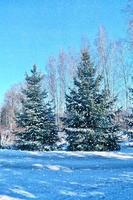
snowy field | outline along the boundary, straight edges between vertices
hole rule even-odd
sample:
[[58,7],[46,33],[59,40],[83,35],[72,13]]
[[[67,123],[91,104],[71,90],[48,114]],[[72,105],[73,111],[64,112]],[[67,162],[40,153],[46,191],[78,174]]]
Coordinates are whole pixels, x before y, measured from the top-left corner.
[[119,152],[109,152],[111,153],[103,152],[91,152],[87,153],[83,152],[76,153],[66,152],[51,152],[47,153],[29,152],[25,152],[5,150],[0,150],[0,200],[28,200],[32,199],[39,200],[99,200],[103,199],[110,200],[133,200],[133,148],[129,148]]

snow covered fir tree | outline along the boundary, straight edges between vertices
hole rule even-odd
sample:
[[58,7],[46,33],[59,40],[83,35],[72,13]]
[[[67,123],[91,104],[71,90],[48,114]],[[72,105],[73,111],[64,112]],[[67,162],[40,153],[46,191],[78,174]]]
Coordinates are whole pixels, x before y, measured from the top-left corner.
[[[131,106],[129,111],[128,116],[127,115],[125,119],[128,132],[129,138],[133,139],[133,88],[129,88],[129,92],[130,96]],[[133,76],[132,78],[132,83],[133,81]]]
[[103,80],[102,76],[97,74],[96,68],[92,62],[91,62],[88,50],[84,49],[81,53],[81,60],[78,66],[77,71],[77,75],[74,79],[74,84],[73,88],[70,88],[70,92],[66,96],[66,109],[65,118],[63,118],[64,123],[67,136],[68,145],[68,149],[73,151],[80,150],[88,151],[93,150],[98,150],[102,151],[103,150],[107,151],[112,150],[118,150],[119,146],[117,140],[118,140],[117,136],[118,126],[115,122],[115,115],[114,104],[116,99],[111,97],[110,90],[103,86],[102,82]]
[[22,90],[23,95],[22,106],[22,110],[20,114],[17,114],[17,119],[18,130],[19,130],[16,134],[17,136],[16,145],[18,149],[25,150],[51,150],[55,149],[58,138],[57,128],[55,124],[55,117],[50,103],[47,98],[47,92],[43,89],[42,88],[43,75],[41,75],[41,73],[37,71],[37,69],[36,65],[34,65],[32,70],[31,71],[31,75],[26,74],[26,79],[25,77],[26,84],[25,89]]

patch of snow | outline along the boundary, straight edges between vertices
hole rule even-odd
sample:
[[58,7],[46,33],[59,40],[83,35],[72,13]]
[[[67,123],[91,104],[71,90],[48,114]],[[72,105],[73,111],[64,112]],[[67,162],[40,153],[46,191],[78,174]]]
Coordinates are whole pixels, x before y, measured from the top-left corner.
[[62,168],[60,166],[54,165],[47,165],[46,167],[51,170],[56,171],[60,170]]
[[133,159],[133,156],[125,154],[126,153],[122,153],[110,152],[94,152],[91,154],[101,156],[109,158],[125,159]]
[[44,168],[44,165],[43,165],[39,163],[36,163],[32,165],[33,167],[40,168]]
[[6,195],[0,195],[0,200],[23,200],[19,198],[16,198]]
[[76,192],[70,191],[65,190],[67,191],[64,190],[61,190],[60,193],[63,194],[67,196],[78,196],[78,195]]
[[19,187],[15,188],[11,188],[10,191],[13,191],[11,192],[16,193],[28,198],[36,198],[34,194],[33,196],[33,194],[29,192],[24,190],[23,188]]
[[105,194],[103,192],[93,191],[94,192],[90,192],[90,196],[94,197],[98,197],[100,198],[103,197],[101,198],[105,197]]

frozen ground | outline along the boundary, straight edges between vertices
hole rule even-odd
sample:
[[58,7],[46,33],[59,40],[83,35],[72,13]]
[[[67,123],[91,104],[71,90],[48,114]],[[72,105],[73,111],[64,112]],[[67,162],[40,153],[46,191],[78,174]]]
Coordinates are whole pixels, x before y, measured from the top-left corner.
[[87,153],[83,152],[76,153],[66,152],[51,152],[47,153],[29,152],[25,152],[4,150],[0,150],[0,200],[28,200],[32,199],[39,200],[99,200],[103,199],[108,200],[133,200],[133,148],[124,149],[124,150],[120,152],[111,153],[99,152],[91,152]]

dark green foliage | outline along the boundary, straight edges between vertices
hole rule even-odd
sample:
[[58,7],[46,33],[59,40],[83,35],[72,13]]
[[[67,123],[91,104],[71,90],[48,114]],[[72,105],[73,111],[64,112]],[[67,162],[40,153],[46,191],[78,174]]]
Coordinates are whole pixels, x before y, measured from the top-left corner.
[[47,95],[46,91],[42,90],[42,83],[43,77],[37,70],[36,66],[34,65],[32,70],[31,71],[31,75],[26,75],[26,86],[24,90],[22,91],[24,96],[22,103],[22,111],[21,113],[17,115],[17,121],[19,132],[18,130],[17,137],[17,147],[23,150],[37,150],[54,149],[57,139],[58,141],[57,132],[57,128],[55,125],[55,117],[53,113],[53,111],[49,102],[47,102]]
[[[66,95],[66,116],[64,120],[64,123],[66,127],[66,131],[68,136],[67,138],[68,142],[68,149],[71,150],[114,150],[119,148],[119,145],[117,143],[117,138],[115,132],[118,132],[118,127],[115,123],[115,113],[113,109],[115,99],[110,96],[110,91],[105,88],[101,87],[102,80],[102,76],[97,74],[94,64],[90,62],[90,57],[87,50],[82,52],[81,61],[78,67],[77,75],[74,79],[74,88],[70,90],[69,95]],[[91,129],[85,133],[84,131],[78,131],[78,129]],[[77,128],[77,132],[75,131]]]
[[112,134],[99,133],[98,131],[98,133],[90,129],[66,129],[68,145],[68,150],[71,151],[107,151],[119,150],[120,148],[120,147],[117,142],[118,138],[117,138],[116,134],[110,133]]
[[[129,117],[129,121],[128,124],[132,129],[133,127],[133,88],[128,89],[130,90],[130,94],[131,106],[131,113]],[[132,80],[133,82],[133,77]]]
[[88,151],[95,150],[95,142],[96,136],[93,130],[85,129],[73,129],[67,128],[69,129],[66,129],[68,144],[69,142],[68,149],[68,150],[73,151]]
[[130,88],[129,91],[130,93],[131,107],[129,111],[129,113],[127,117],[126,115],[126,119],[125,119],[128,131],[130,139],[131,138],[133,138],[133,88]]

